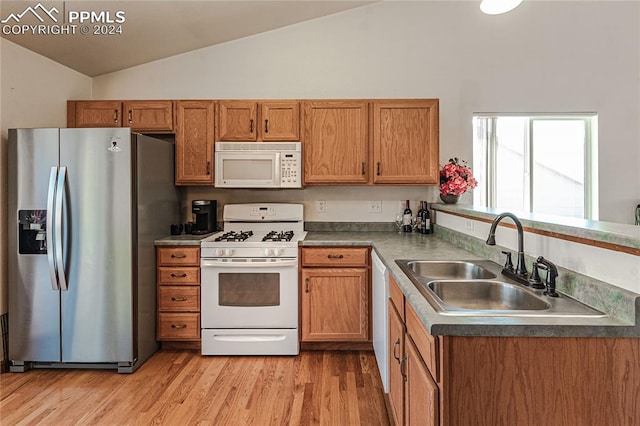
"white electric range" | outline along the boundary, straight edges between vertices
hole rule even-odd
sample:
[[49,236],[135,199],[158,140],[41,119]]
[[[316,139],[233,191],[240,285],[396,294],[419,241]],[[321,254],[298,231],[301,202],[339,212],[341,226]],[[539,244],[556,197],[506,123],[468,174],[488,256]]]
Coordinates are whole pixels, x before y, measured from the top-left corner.
[[290,204],[265,203],[261,204],[225,204],[223,214],[224,230],[201,241],[201,297],[202,355],[295,355],[299,353],[298,329],[298,242],[304,239],[303,204]]

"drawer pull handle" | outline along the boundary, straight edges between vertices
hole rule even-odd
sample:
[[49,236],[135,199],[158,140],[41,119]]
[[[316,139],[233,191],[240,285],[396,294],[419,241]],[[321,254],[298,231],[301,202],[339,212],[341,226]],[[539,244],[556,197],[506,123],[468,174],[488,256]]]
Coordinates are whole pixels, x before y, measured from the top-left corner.
[[188,298],[186,297],[172,297],[171,300],[177,302],[183,302],[188,300]]
[[129,109],[128,114],[128,122],[131,123],[132,123],[132,111],[133,110]]
[[187,325],[185,324],[171,324],[171,328],[176,329],[183,329],[187,328]]
[[267,119],[265,119],[265,133],[269,133],[269,120]]
[[305,292],[308,293],[309,293],[310,289],[309,288],[309,278],[306,278],[305,281]]
[[118,111],[116,108],[114,111],[114,123],[118,123]]
[[380,176],[381,174],[381,167],[380,162],[377,162],[377,175]]
[[336,255],[329,254],[328,256],[327,254],[327,258],[330,259],[342,259],[345,257],[342,254]]
[[254,130],[253,131],[254,127],[254,120],[252,119],[250,119],[249,133],[252,134],[253,134]]
[[183,259],[187,257],[186,254],[179,253],[181,254],[173,254],[172,253],[171,258],[174,258]]
[[366,173],[366,162],[362,162],[362,175],[364,176]]
[[187,277],[187,274],[186,273],[178,274],[172,273],[171,276],[173,278],[183,278]]

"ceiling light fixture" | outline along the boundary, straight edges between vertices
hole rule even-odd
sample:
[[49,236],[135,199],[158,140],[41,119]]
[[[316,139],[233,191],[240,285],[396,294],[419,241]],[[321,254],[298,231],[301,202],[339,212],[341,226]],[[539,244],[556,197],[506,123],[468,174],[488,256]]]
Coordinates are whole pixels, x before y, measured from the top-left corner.
[[523,0],[482,0],[480,5],[480,9],[483,13],[487,14],[494,15],[505,13],[510,11],[514,9],[521,4]]

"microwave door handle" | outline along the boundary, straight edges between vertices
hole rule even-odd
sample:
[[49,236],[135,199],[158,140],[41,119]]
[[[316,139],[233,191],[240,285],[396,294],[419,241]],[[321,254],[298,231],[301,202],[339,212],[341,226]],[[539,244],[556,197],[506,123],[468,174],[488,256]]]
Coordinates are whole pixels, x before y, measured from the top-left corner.
[[276,187],[280,187],[282,181],[281,178],[281,170],[282,166],[281,157],[281,153],[276,151],[275,156],[274,163],[274,182],[276,185]]

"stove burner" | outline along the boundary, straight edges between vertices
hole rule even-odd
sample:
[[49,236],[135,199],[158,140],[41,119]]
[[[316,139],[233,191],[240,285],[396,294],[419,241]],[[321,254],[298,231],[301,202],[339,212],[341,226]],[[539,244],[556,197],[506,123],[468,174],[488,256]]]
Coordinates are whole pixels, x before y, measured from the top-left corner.
[[247,239],[253,235],[253,231],[241,231],[237,232],[233,231],[229,231],[218,237],[216,237],[214,241],[227,241],[236,242],[243,241]]
[[289,240],[290,242],[293,237],[294,233],[293,231],[281,231],[279,232],[275,231],[271,231],[265,235],[262,240],[263,241],[284,241],[288,242]]

